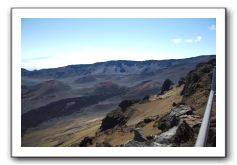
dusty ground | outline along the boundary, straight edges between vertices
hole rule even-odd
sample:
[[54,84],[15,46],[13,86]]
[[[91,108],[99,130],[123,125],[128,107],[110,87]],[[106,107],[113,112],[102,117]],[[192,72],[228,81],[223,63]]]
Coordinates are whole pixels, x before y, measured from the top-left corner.
[[[105,142],[108,143],[113,146],[118,146],[122,144],[126,144],[126,143],[134,138],[134,134],[132,130],[132,128],[135,128],[134,124],[129,126],[127,126],[115,128],[98,134],[97,135],[93,141],[93,145],[90,146],[96,146],[96,144]],[[155,122],[154,121],[147,124],[143,127],[140,127],[145,136],[154,135],[160,134],[162,132],[158,128],[153,126]]]
[[[118,146],[122,144],[124,144],[133,139],[134,135],[132,128],[136,128],[135,127],[136,124],[143,121],[145,117],[150,117],[162,115],[167,112],[169,112],[173,102],[179,103],[182,99],[182,96],[180,96],[180,93],[183,88],[183,86],[179,87],[173,87],[173,89],[160,96],[152,96],[152,100],[144,103],[138,103],[129,108],[130,111],[133,111],[132,115],[126,125],[121,127],[116,127],[112,129],[102,132],[97,133],[93,141],[93,145],[90,146],[96,146],[96,143],[104,143],[102,142],[108,143],[113,146]],[[151,121],[153,122],[148,123],[143,126],[139,127],[141,129],[145,136],[154,135],[160,134],[162,132],[158,128],[153,126],[155,123],[155,121]]]
[[127,125],[132,125],[138,122],[146,117],[160,115],[170,111],[173,102],[177,103],[181,101],[182,100],[182,96],[180,94],[183,88],[183,86],[179,87],[175,87],[174,85],[173,89],[167,92],[163,95],[159,96],[155,98],[154,97],[152,98],[154,101],[147,102],[143,104],[137,104],[132,107],[134,110],[134,112],[132,116],[128,122]]
[[[84,116],[72,116],[67,119],[50,122],[40,128],[30,130],[22,139],[22,146],[43,146],[47,147],[52,146],[73,146],[78,145],[83,138],[87,136],[95,136],[101,124],[102,117],[99,118],[94,116],[88,117]],[[182,96],[179,95],[183,87],[173,87],[173,89],[167,92],[161,96],[153,96],[151,101],[143,103],[138,103],[131,107],[131,110],[134,111],[128,122],[125,127],[117,128],[113,129],[103,133],[98,134],[94,141],[96,142],[91,146],[95,146],[97,142],[98,143],[106,142],[114,146],[126,143],[134,137],[133,133],[130,129],[134,128],[137,123],[141,121],[146,117],[161,115],[167,112],[169,112],[173,102],[179,103],[182,99]],[[154,122],[150,122],[141,128],[145,135],[145,136],[159,134],[160,130],[153,126]]]
[[50,127],[42,128],[34,130],[34,129],[28,132],[22,139],[22,146],[38,146],[42,147],[59,146],[71,146],[76,140],[76,142],[80,141],[86,136],[94,136],[101,123],[101,118],[87,119],[83,119],[80,117],[76,117],[74,118],[66,121],[54,122],[53,123]]

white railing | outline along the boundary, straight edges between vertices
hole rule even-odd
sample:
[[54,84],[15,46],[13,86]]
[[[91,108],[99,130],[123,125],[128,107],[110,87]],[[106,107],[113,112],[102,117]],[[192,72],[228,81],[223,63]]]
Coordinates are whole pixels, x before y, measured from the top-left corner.
[[216,70],[214,67],[213,71],[212,80],[211,89],[208,100],[206,108],[202,122],[197,139],[195,145],[195,147],[202,147],[206,146],[210,124],[212,108],[213,99],[215,94],[216,88]]

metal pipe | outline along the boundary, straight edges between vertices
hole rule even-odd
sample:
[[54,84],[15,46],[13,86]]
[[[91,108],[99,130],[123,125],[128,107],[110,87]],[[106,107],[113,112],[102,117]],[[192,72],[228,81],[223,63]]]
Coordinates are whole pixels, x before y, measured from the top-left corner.
[[205,112],[199,132],[195,146],[196,147],[202,147],[206,145],[207,138],[208,136],[210,121],[211,116],[212,104],[214,93],[214,92],[215,91],[211,90],[208,101]]
[[216,76],[215,67],[213,70],[212,82],[211,89],[209,96],[208,101],[204,115],[201,126],[199,132],[196,142],[195,147],[202,147],[206,146],[206,144],[208,136],[209,129],[211,116],[212,108],[213,98],[215,93],[216,83]]

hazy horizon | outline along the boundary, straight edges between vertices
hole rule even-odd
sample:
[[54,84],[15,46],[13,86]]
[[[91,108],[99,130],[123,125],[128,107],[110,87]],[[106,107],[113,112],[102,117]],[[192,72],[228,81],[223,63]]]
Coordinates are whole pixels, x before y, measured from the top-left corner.
[[205,55],[216,55],[216,23],[215,19],[203,18],[146,18],[94,18],[32,18],[24,18],[22,21],[22,47],[21,54],[22,58],[21,67],[30,70],[61,67],[69,65],[88,64],[92,64],[98,62],[121,60],[143,61],[150,60],[180,59]]
[[198,57],[207,56],[217,56],[214,54],[210,54],[208,55],[203,55],[193,56],[185,58],[181,58],[165,59],[157,60],[153,59],[141,60],[143,61],[135,60],[117,60],[101,61],[92,63],[84,64],[71,64],[63,66],[48,68],[32,69],[23,68],[23,67],[20,69],[25,69],[29,71],[39,70],[44,69],[49,69],[60,68],[69,66],[78,65],[92,65],[98,63],[103,63],[113,61],[132,61],[136,62],[151,61],[158,61],[173,60],[177,60],[181,59],[179,60],[185,59]]

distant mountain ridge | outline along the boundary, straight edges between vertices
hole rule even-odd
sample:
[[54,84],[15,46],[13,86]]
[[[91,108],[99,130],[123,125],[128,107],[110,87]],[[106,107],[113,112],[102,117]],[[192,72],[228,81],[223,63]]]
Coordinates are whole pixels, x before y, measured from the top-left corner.
[[138,74],[142,74],[146,75],[149,74],[153,74],[158,71],[166,69],[172,66],[179,66],[181,65],[199,63],[198,61],[202,62],[215,57],[215,55],[203,55],[201,56],[193,57],[184,59],[180,59],[158,60],[135,61],[124,60],[110,61],[94,63],[95,64],[88,64],[70,65],[63,67],[54,68],[48,69],[43,69],[30,71],[26,69],[22,68],[21,73],[23,77],[38,77],[43,78],[41,77],[50,78],[64,78],[72,76],[77,76],[100,75],[123,75]]
[[[83,65],[72,65],[58,68],[29,71],[25,69],[21,69],[22,75],[21,79],[22,91],[22,114],[30,110],[35,109],[61,99],[85,96],[97,94],[119,92],[123,93],[122,98],[116,98],[116,100],[135,98],[142,98],[149,94],[154,94],[160,92],[161,85],[165,79],[169,79],[176,83],[190,71],[194,69],[197,64],[209,61],[211,59],[215,59],[215,55],[210,55],[208,56],[201,56],[184,59],[163,60],[159,61],[154,60],[142,61],[127,61],[123,60],[119,61],[113,61],[101,62],[93,64]],[[110,86],[103,86],[102,84],[107,85],[112,85]]]
[[[79,122],[86,124],[86,119],[90,119],[99,117],[103,117],[110,112],[118,108],[124,100],[142,100],[142,104],[156,99],[161,90],[163,82],[168,78],[177,85],[189,72],[204,63],[216,58],[215,55],[201,56],[184,59],[176,59],[156,61],[157,60],[139,61],[125,61],[127,60],[100,62],[95,64],[81,65],[71,65],[63,67],[30,71],[23,69],[21,71],[21,90],[22,136],[27,135],[26,138],[35,130],[47,128],[53,128],[57,122],[66,123],[76,118],[80,118]],[[142,105],[139,109],[138,116],[128,121],[131,125],[139,121],[137,117],[145,115],[153,116],[157,108],[156,103],[151,103],[148,108],[144,111]],[[171,93],[166,96],[170,103],[181,101],[181,87],[173,89],[174,95]],[[168,110],[166,103],[161,101],[159,111],[164,111],[164,106]],[[199,99],[197,100],[202,100],[203,96],[201,94]],[[204,68],[203,72],[207,72],[207,68]],[[193,90],[191,87],[188,92]],[[65,135],[67,131],[63,131]],[[151,131],[154,131],[152,126]],[[35,142],[34,138],[31,139]]]

